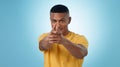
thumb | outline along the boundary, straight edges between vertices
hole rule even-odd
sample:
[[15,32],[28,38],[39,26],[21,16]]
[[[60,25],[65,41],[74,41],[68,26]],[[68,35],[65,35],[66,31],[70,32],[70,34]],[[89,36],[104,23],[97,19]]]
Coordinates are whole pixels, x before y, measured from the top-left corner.
[[52,31],[56,31],[56,25],[53,25]]

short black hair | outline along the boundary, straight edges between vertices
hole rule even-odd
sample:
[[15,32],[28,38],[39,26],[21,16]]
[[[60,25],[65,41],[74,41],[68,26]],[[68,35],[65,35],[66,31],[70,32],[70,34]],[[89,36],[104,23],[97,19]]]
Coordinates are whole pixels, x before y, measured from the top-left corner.
[[53,6],[50,11],[50,13],[69,13],[69,9],[65,6],[60,4]]

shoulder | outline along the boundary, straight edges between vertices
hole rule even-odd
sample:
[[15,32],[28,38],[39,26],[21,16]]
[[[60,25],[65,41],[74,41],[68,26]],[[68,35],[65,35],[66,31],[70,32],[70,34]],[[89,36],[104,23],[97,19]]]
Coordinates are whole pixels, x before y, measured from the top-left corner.
[[50,33],[44,33],[39,36],[46,36]]
[[74,37],[73,36],[73,41],[77,44],[81,44],[87,48],[88,46],[88,42],[85,36],[83,35],[72,32],[72,33]]
[[39,41],[48,35],[50,33],[45,33],[41,34],[38,38]]
[[72,40],[81,42],[82,41],[86,41],[87,43],[87,40],[85,36],[84,35],[72,32],[71,33]]

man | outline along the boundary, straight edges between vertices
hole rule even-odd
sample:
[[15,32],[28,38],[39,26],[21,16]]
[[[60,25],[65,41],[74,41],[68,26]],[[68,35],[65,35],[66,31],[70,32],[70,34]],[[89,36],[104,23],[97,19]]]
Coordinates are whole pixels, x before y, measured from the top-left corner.
[[83,59],[87,54],[87,51],[88,43],[84,36],[76,34],[73,32],[68,30],[68,25],[70,24],[71,18],[69,14],[69,11],[67,7],[63,5],[56,5],[52,7],[50,11],[50,17],[52,30],[48,33],[46,33],[42,34],[39,38],[39,49],[44,52],[44,67],[82,67]]

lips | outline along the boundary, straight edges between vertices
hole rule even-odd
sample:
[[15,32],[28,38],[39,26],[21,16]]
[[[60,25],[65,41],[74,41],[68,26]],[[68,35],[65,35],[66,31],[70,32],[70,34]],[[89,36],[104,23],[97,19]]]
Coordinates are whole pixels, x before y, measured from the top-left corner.
[[62,28],[58,28],[61,30],[62,32]]

